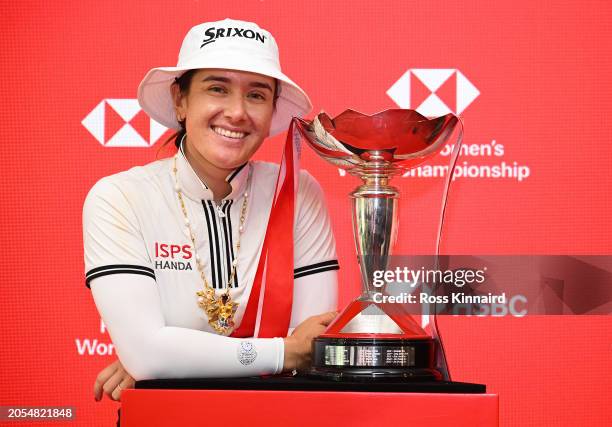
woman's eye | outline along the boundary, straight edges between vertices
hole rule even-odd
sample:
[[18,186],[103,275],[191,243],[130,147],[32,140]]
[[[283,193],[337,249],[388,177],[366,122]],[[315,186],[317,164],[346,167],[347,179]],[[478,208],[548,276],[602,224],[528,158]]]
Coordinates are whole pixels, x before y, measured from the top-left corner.
[[248,96],[253,99],[261,101],[265,101],[266,100],[266,96],[263,94],[259,92],[250,92]]
[[220,86],[211,86],[213,87],[209,87],[208,90],[209,92],[220,93],[225,93],[227,92],[225,88]]

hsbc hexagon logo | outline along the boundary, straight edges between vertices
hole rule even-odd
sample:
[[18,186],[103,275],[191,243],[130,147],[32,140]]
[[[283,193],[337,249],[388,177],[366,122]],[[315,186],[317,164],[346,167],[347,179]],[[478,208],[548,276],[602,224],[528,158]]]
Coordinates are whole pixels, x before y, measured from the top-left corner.
[[151,147],[168,129],[149,117],[139,106],[137,99],[103,99],[80,123],[97,139],[100,144],[106,147]]
[[409,69],[388,89],[387,94],[400,108],[414,109],[424,116],[431,117],[441,116],[449,113],[460,114],[481,94],[476,87],[457,69]]

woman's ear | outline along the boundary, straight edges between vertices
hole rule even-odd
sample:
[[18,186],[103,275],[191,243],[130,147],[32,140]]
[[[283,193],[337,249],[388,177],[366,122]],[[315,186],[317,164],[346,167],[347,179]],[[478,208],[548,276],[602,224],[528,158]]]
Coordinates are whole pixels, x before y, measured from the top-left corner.
[[177,121],[182,122],[185,118],[185,105],[184,107],[185,100],[183,95],[180,90],[179,86],[176,84],[172,84],[170,88],[173,101],[174,101],[174,105]]

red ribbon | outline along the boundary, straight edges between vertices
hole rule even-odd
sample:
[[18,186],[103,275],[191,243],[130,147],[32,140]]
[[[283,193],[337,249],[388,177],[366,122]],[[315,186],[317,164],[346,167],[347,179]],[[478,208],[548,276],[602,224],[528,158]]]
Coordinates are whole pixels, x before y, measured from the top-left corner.
[[[293,293],[294,245],[293,233],[294,225],[295,185],[294,150],[294,121],[292,121],[285,140],[284,152],[277,180],[276,188],[267,229],[254,281],[244,315],[240,324],[232,333],[231,337],[251,337],[255,336],[263,338],[276,337],[286,337],[289,328],[292,308]],[[255,330],[260,302],[261,288],[265,284],[258,331]]]

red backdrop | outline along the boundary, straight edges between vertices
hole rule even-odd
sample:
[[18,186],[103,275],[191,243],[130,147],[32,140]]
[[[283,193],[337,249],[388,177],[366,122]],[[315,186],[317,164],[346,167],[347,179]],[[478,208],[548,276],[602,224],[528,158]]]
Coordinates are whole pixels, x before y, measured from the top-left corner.
[[[428,2],[299,2],[263,1],[202,2],[198,1],[2,2],[1,66],[2,110],[2,279],[0,405],[68,405],[76,407],[77,419],[69,425],[112,425],[117,403],[92,401],[92,383],[97,372],[115,357],[107,354],[110,342],[83,281],[81,210],[86,192],[100,177],[155,160],[164,137],[134,105],[136,87],[149,67],[175,64],[182,37],[193,24],[228,17],[255,21],[274,34],[280,46],[283,69],[308,92],[317,111],[324,109],[333,116],[349,107],[370,113],[400,105],[432,113],[457,112],[464,118],[469,154],[459,158],[463,167],[511,165],[513,176],[497,178],[478,176],[457,179],[453,189],[443,250],[448,253],[488,254],[611,254],[612,248],[610,161],[612,152],[606,118],[612,107],[612,93],[607,78],[612,71],[611,5],[603,1],[514,2],[464,1]],[[499,393],[502,425],[600,425],[610,420],[612,317],[529,316],[522,318],[445,318],[441,323],[455,380],[487,383],[490,392]],[[304,150],[302,165],[313,173],[325,190],[337,238],[340,264],[342,306],[359,290],[347,194],[358,184]],[[403,177],[393,181],[405,192],[397,254],[427,251],[417,230],[438,212],[413,190],[430,178]],[[279,161],[282,135],[266,142],[257,157]],[[115,147],[139,143],[145,147]]]

